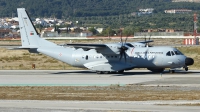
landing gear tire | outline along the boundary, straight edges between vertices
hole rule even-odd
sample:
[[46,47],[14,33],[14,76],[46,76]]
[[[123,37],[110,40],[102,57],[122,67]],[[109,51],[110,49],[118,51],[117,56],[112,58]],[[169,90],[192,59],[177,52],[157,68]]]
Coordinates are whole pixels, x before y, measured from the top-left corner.
[[175,70],[169,70],[169,73],[175,73]]
[[107,71],[103,71],[104,74],[109,74],[111,72]]
[[187,68],[186,66],[185,71],[188,71],[188,67]]
[[96,71],[97,74],[109,74],[111,72],[107,71]]
[[118,71],[118,73],[123,74],[124,72],[124,70],[120,70],[122,71]]
[[102,74],[102,71],[96,71],[97,74]]

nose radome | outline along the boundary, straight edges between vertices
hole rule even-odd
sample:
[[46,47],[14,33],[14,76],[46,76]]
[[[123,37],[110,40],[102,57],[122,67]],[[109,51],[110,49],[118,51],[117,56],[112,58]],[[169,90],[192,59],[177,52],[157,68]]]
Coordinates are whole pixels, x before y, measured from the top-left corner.
[[185,61],[185,65],[189,66],[187,65],[193,65],[194,64],[194,60],[191,58],[186,58]]

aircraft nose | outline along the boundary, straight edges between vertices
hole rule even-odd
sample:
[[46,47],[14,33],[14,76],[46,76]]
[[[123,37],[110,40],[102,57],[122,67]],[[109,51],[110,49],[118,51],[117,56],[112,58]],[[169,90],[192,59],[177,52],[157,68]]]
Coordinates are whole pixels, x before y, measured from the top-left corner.
[[192,58],[188,58],[188,56],[185,60],[185,65],[189,66],[187,65],[193,65],[194,64],[194,60]]

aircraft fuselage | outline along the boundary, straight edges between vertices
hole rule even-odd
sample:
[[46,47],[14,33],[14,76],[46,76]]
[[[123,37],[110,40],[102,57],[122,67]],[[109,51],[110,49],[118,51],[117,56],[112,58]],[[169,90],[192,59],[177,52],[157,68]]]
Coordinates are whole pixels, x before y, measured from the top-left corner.
[[[119,54],[115,53],[110,53],[105,54],[99,53],[95,50],[93,49],[86,51],[85,52],[82,48],[78,49],[67,47],[58,46],[57,48],[48,49],[44,48],[38,48],[38,52],[40,52],[47,55],[69,64],[76,67],[79,67],[91,69],[97,71],[101,70],[102,71],[119,71],[124,69],[143,68],[177,68],[185,66],[185,61],[187,57],[181,53],[176,49],[172,47],[129,47],[129,48],[126,52],[126,60],[123,56],[121,60],[120,59]],[[119,66],[125,66],[123,67],[117,67]]]

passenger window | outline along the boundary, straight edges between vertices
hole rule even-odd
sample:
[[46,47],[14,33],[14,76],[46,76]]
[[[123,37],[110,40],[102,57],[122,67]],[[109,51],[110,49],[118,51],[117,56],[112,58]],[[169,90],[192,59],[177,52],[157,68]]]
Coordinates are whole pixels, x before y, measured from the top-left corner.
[[149,54],[148,59],[151,59],[151,56]]
[[166,54],[166,56],[171,56],[171,54],[169,50]]
[[88,55],[86,55],[85,59],[88,60]]
[[172,56],[175,55],[173,51],[171,51]]

